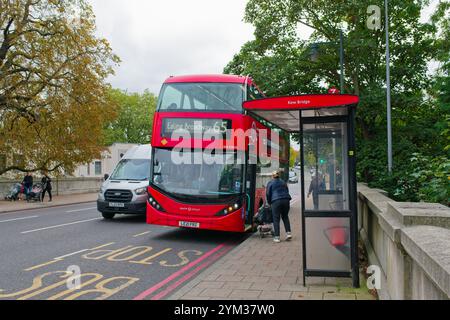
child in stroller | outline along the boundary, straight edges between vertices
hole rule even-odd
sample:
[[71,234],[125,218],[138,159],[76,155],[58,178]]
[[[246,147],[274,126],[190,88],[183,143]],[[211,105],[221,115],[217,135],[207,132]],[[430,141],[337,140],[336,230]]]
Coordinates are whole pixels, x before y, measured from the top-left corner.
[[6,199],[4,200],[15,201],[19,200],[19,196],[23,189],[23,185],[19,183],[16,183],[10,188],[9,192],[5,198]]
[[264,204],[258,209],[258,213],[255,217],[255,221],[258,225],[257,229],[261,238],[263,238],[266,236],[272,236],[274,235],[273,226],[273,221],[272,212],[270,206],[268,206]]
[[29,195],[28,201],[37,201],[41,202],[42,200],[42,195],[44,188],[42,183],[37,183],[35,184],[34,184],[31,191]]

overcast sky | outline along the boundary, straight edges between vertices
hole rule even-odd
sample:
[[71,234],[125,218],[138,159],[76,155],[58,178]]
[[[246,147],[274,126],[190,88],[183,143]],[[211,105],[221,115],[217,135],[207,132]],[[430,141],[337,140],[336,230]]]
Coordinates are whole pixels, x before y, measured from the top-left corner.
[[[92,4],[97,20],[97,34],[109,41],[114,51],[122,60],[120,67],[116,69],[116,75],[109,80],[113,86],[119,88],[133,92],[141,92],[147,88],[153,93],[158,94],[162,82],[170,75],[222,73],[225,66],[240,49],[244,43],[254,38],[253,34],[254,30],[253,26],[243,22],[244,11],[247,0],[195,0],[88,0]],[[301,31],[302,38],[308,38],[312,31],[302,26]],[[429,17],[431,9],[426,11],[423,16]],[[433,7],[438,1],[432,0]]]
[[116,69],[116,75],[110,79],[113,86],[131,91],[142,91],[147,88],[153,93],[158,94],[162,82],[170,75],[222,73],[225,66],[240,49],[243,44],[253,38],[254,27],[243,22],[246,0],[163,0],[90,0],[97,18],[98,35],[108,39],[114,51],[122,60],[120,67]]

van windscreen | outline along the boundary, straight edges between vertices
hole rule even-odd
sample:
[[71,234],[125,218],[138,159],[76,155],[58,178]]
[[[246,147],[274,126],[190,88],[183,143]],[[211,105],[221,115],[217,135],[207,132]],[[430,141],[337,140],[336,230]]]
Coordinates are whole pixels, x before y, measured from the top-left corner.
[[150,175],[150,159],[122,159],[119,163],[111,176],[111,180],[132,180],[141,181],[148,180]]

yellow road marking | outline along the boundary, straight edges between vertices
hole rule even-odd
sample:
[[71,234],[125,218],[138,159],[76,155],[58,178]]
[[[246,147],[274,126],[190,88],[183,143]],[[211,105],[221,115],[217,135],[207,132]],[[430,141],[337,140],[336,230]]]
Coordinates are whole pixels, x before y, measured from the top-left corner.
[[[150,251],[154,248],[145,246],[143,247],[133,247],[129,249],[115,253],[114,254],[107,257],[108,262],[109,261],[127,261],[133,259],[146,253]],[[137,250],[139,250],[139,251],[125,257],[122,256],[124,255]],[[117,258],[121,256],[123,257],[121,258]]]
[[52,260],[48,262],[46,262],[42,264],[34,266],[24,270],[25,271],[32,271],[40,268],[46,266],[62,261],[62,259],[55,259],[53,260]]
[[128,261],[131,263],[139,264],[150,265],[153,263],[149,261],[163,254],[172,250],[172,248],[167,248],[151,256],[141,260],[137,261]]
[[[105,279],[100,282],[96,284],[94,289],[86,290],[79,292],[73,294],[69,296],[64,298],[64,300],[74,300],[84,295],[96,293],[103,294],[93,300],[104,300],[110,297],[120,291],[128,287],[138,281],[139,281],[139,278],[127,277],[112,277],[114,278]],[[126,282],[117,287],[113,288],[108,288],[107,285],[114,281],[118,281],[116,280],[126,281]]]
[[66,254],[66,255],[55,258],[55,259],[60,260],[60,259],[62,260],[68,257],[81,253],[88,251],[90,250],[88,249],[82,249],[84,250],[80,250],[72,253]]
[[[77,291],[81,291],[81,289],[94,283],[99,281],[99,280],[103,279],[103,275],[95,273],[89,273],[85,274],[81,274],[79,277],[81,285],[77,288],[72,288],[58,293],[46,299],[49,300],[56,300],[61,298],[66,295],[71,294]],[[83,279],[88,277],[92,277],[92,278],[88,280]],[[67,286],[67,279],[66,281],[66,288]]]
[[170,267],[179,267],[188,264],[190,261],[191,260],[187,257],[186,256],[187,253],[191,253],[197,256],[199,256],[203,254],[203,252],[202,251],[194,250],[183,250],[185,251],[180,251],[177,255],[181,260],[181,262],[177,264],[169,264],[168,261],[164,260],[159,262],[159,263],[161,266]]
[[92,250],[96,250],[114,244],[114,242],[112,242],[90,249],[86,249],[82,250],[72,253],[59,257],[55,258],[53,260],[34,266],[23,270],[28,272],[31,271],[56,263],[64,260],[64,258],[80,253]]
[[[3,290],[0,289],[0,299],[7,298],[17,297],[24,294],[28,294],[33,291],[42,287],[43,283],[43,279],[47,277],[48,276],[52,275],[63,274],[58,278],[65,278],[70,276],[69,272],[63,271],[59,271],[55,272],[52,272],[41,275],[34,278],[32,284],[29,288],[24,289],[17,292],[6,294],[3,293]],[[65,281],[67,280],[62,280]]]
[[109,246],[113,244],[115,244],[115,242],[110,242],[112,243],[106,243],[108,244],[101,245],[97,247],[89,249],[90,250],[96,250]]
[[150,233],[152,232],[150,231],[146,231],[148,232],[144,232],[133,236],[133,237],[137,237],[149,234]]

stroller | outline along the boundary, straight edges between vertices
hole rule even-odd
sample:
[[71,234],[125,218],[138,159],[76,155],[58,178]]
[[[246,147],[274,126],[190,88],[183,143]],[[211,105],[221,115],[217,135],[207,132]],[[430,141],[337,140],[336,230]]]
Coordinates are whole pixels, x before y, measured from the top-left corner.
[[261,238],[263,238],[266,236],[272,236],[274,235],[273,226],[273,219],[271,210],[270,206],[264,205],[259,208],[257,213],[255,217],[255,222],[258,224],[257,229]]
[[36,201],[41,202],[42,200],[42,195],[44,188],[43,184],[41,183],[37,183],[35,184],[34,184],[28,198],[28,201]]
[[15,201],[19,200],[19,196],[23,189],[23,185],[19,183],[15,183],[10,189],[9,192],[5,198],[5,200],[11,201]]

